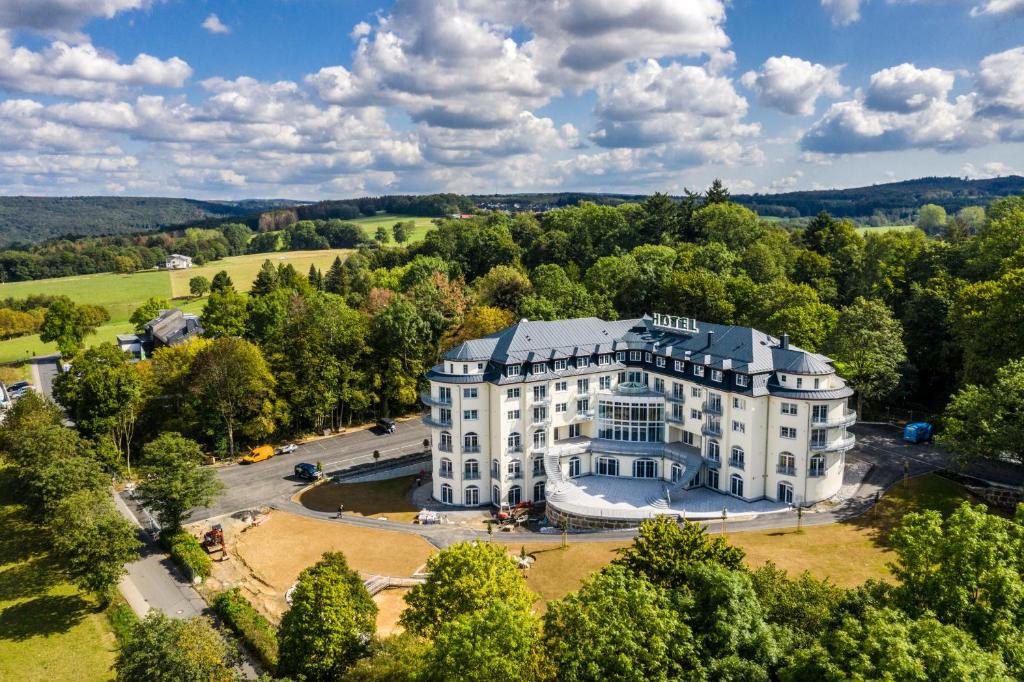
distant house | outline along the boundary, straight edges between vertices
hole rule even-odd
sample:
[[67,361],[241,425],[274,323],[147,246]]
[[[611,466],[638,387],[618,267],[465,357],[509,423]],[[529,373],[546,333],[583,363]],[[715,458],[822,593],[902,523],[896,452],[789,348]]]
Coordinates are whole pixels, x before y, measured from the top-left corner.
[[125,334],[117,336],[118,346],[138,359],[142,359],[148,356],[157,348],[178,345],[190,339],[201,335],[204,331],[198,316],[188,313],[183,313],[180,309],[162,310],[159,315],[145,324],[142,332],[138,334]]
[[171,254],[166,258],[165,269],[187,269],[192,267],[192,257],[180,254]]

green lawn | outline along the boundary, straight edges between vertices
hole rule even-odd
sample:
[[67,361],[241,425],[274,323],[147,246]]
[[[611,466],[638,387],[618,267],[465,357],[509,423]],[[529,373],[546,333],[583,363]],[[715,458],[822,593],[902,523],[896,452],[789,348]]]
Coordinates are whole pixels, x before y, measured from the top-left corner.
[[189,296],[189,280],[193,277],[201,275],[211,280],[216,273],[223,270],[229,274],[237,290],[245,292],[249,289],[264,261],[269,260],[275,264],[291,263],[303,276],[307,273],[311,264],[315,264],[317,268],[326,271],[337,257],[346,258],[352,250],[340,249],[329,250],[295,251],[252,254],[230,257],[185,270],[177,270],[169,273],[171,290],[175,297]]
[[425,217],[415,217],[390,214],[377,214],[379,215],[346,221],[362,226],[368,237],[372,238],[378,227],[383,226],[388,228],[390,235],[390,228],[397,222],[415,221],[415,227],[410,233],[408,243],[415,243],[423,240],[428,231],[434,228],[433,220],[437,218]]
[[917,229],[916,226],[910,225],[886,225],[882,226],[866,226],[856,228],[859,233],[864,236],[870,233],[878,233],[890,231],[908,231]]
[[64,580],[46,551],[46,541],[26,519],[21,506],[13,503],[10,494],[10,477],[0,469],[0,616],[0,679],[24,682],[62,680],[90,681],[112,679],[111,668],[116,655],[116,641],[105,613],[97,608],[95,600]]
[[171,283],[167,271],[146,271],[127,275],[111,273],[75,276],[0,284],[0,298],[12,297],[21,298],[34,294],[65,295],[78,303],[101,305],[109,311],[112,323],[126,322],[132,313],[142,301],[154,296],[171,297]]

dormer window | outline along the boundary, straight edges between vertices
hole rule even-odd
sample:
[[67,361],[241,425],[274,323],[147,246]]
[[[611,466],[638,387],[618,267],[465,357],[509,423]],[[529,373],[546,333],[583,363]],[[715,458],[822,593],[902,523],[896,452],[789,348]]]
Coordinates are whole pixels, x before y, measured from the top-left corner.
[[624,362],[626,358],[626,356],[625,352],[621,351],[617,352],[616,353],[616,360],[619,362]]
[[589,366],[589,357],[581,357],[576,359],[576,368],[584,368]]
[[712,381],[718,382],[722,382],[724,374],[721,370],[713,369],[711,373],[711,377]]
[[554,361],[554,367],[555,371],[561,371],[567,369],[567,360],[563,359]]
[[679,372],[683,372],[684,370],[684,363],[681,361],[678,360],[674,361],[674,371]]
[[649,363],[652,362],[652,355],[650,352],[646,352],[648,353],[645,353],[645,362]]
[[611,355],[600,355],[598,359],[598,364],[602,366],[610,364],[611,360]]
[[629,359],[632,361],[640,361],[642,357],[642,352],[638,350],[631,350],[629,353]]
[[516,377],[520,376],[520,365],[510,365],[506,367],[506,377]]
[[546,371],[546,363],[533,363],[532,373],[537,374],[542,373]]
[[666,361],[664,357],[657,357],[656,360],[656,366],[660,368],[664,368],[666,365]]
[[736,375],[735,378],[736,385],[740,387],[747,387],[749,384],[749,378],[745,375]]
[[695,365],[693,367],[693,372],[694,376],[700,377],[704,377],[705,373],[705,370],[703,366]]

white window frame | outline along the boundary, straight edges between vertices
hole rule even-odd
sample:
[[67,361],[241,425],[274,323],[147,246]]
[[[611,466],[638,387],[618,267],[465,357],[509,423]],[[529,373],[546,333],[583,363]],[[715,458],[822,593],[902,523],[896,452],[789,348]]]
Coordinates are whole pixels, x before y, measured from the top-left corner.
[[642,352],[638,350],[629,350],[629,357],[630,361],[640,361],[642,358]]
[[516,377],[520,376],[521,370],[521,366],[517,364],[518,365],[510,365],[506,366],[506,377]]
[[567,403],[556,403],[555,408],[555,414],[567,413]]
[[794,416],[798,415],[798,404],[789,402],[781,402],[781,414],[789,416]]
[[724,372],[716,369],[712,369],[711,374],[711,380],[715,382],[722,383],[724,376]]
[[506,399],[519,399],[521,396],[521,390],[518,386],[513,388],[508,388],[506,392]]
[[590,361],[590,357],[580,357],[576,359],[576,368],[584,368],[589,367]]
[[684,362],[677,360],[674,363],[674,371],[679,372],[684,372],[685,368]]
[[468,410],[463,410],[463,421],[475,421],[479,419],[479,411],[474,409]]
[[745,400],[737,397],[733,397],[732,408],[739,410],[745,410]]
[[693,372],[694,376],[701,377],[705,377],[705,368],[700,365],[693,365]]
[[603,354],[598,356],[598,365],[603,366],[611,364],[611,356],[607,354]]
[[793,440],[797,438],[797,429],[794,427],[780,426],[780,438],[784,439]]
[[567,369],[567,359],[556,359],[554,362],[554,367],[555,371],[563,371]]
[[749,377],[738,373],[735,377],[735,382],[737,386],[742,387],[747,387],[749,384]]
[[521,417],[521,412],[518,408],[514,410],[507,411],[507,419],[511,421],[518,421]]
[[666,361],[664,357],[657,357],[656,360],[656,366],[660,368],[664,368],[666,365]]
[[538,374],[546,372],[546,363],[533,363],[532,368],[532,374]]
[[739,421],[733,420],[732,423],[732,431],[738,433],[745,434],[745,423]]
[[478,388],[475,387],[471,388],[463,388],[463,399],[474,399],[478,398]]

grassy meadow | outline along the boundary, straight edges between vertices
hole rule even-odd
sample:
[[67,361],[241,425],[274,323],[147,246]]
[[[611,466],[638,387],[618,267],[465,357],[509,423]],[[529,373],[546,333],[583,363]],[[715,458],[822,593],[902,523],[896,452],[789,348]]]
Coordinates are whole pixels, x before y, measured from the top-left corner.
[[389,230],[395,223],[400,222],[415,221],[415,227],[410,233],[408,243],[415,243],[423,240],[428,231],[434,228],[433,217],[415,217],[390,214],[377,214],[379,215],[344,221],[360,225],[368,236],[372,238],[378,227],[383,226]]
[[891,231],[909,231],[917,229],[915,225],[886,225],[882,226],[864,226],[855,228],[863,236],[873,233],[879,233]]

